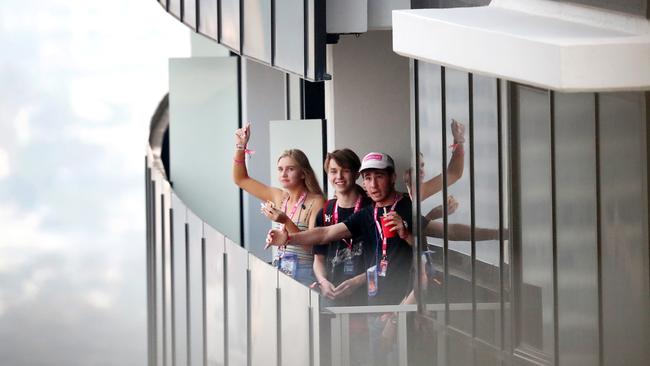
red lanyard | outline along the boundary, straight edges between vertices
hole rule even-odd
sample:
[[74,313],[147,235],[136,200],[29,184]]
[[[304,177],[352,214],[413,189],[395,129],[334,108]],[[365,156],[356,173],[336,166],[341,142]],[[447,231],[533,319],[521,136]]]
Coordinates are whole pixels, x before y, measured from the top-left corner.
[[[297,209],[297,208],[303,204],[306,198],[307,194],[307,192],[303,192],[302,194],[292,208],[291,212],[288,216],[291,221]],[[289,197],[284,201],[284,202],[282,211],[286,213]],[[286,244],[282,246],[279,252],[281,259],[284,255],[284,252],[286,248]],[[282,228],[284,228],[284,225],[282,225]]]
[[[387,257],[387,239],[384,237],[381,224],[378,220],[377,218],[378,206],[376,202],[375,204],[373,218],[375,222],[378,231],[381,239],[382,239],[382,259],[386,259]],[[395,196],[395,200],[389,211],[390,212],[394,211],[395,207],[402,197],[400,197],[396,192]]]
[[[334,224],[338,224],[338,200],[336,200],[335,203],[334,207],[333,218]],[[356,200],[354,208],[354,213],[356,213],[359,211],[361,204],[362,199],[360,195]],[[343,239],[342,240],[351,251],[352,248],[353,240],[351,237],[349,240]]]
[[[307,194],[306,192],[303,192],[299,199],[298,200],[294,205],[292,209],[290,214],[288,216],[291,221],[297,209],[297,208],[303,204],[306,198]],[[284,203],[283,208],[283,212],[287,213],[286,212],[289,198],[286,199]]]

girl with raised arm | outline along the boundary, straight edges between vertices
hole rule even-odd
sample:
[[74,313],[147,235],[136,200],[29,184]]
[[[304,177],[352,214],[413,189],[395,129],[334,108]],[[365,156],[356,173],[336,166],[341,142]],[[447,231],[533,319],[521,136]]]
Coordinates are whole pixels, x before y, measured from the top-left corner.
[[[250,123],[235,132],[235,149],[233,161],[233,181],[242,189],[264,202],[261,209],[262,213],[274,222],[274,227],[283,227],[290,233],[295,233],[315,227],[316,214],[323,206],[323,194],[312,168],[306,156],[301,150],[293,149],[284,151],[277,160],[277,172],[279,182],[282,188],[268,186],[252,178],[248,174],[245,162],[247,147],[251,132]],[[278,249],[273,261],[274,265],[282,271],[305,285],[311,285],[315,280],[312,269],[313,263],[313,253],[312,248],[293,245],[286,245]]]

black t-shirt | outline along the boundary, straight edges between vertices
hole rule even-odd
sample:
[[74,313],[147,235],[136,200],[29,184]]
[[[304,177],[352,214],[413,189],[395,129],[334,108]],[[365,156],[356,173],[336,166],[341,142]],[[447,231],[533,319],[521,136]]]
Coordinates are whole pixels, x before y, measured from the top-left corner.
[[[327,279],[336,287],[342,282],[365,272],[367,267],[366,265],[364,252],[365,246],[363,236],[358,235],[351,239],[341,240],[324,245],[314,246],[314,255],[325,255],[326,263]],[[367,291],[365,286],[359,286],[350,296],[332,301],[333,306],[367,305]],[[324,207],[325,212],[323,215],[323,209],[320,210],[316,219],[316,227],[334,225],[334,213],[335,200],[329,200]],[[338,207],[338,223],[342,222],[348,219],[354,212],[354,207],[346,208]],[[360,211],[372,204],[372,200],[364,196],[361,202]]]
[[[411,280],[413,251],[411,246],[404,240],[396,236],[387,239],[387,249],[388,265],[386,277],[378,276],[378,293],[374,296],[368,297],[368,305],[378,305],[399,304],[402,300],[412,289]],[[371,204],[347,219],[344,223],[354,237],[363,236],[365,261],[368,268],[378,264],[381,260],[382,254],[382,241],[373,217],[375,205]],[[408,195],[404,195],[399,201],[395,208],[396,213],[406,222],[409,230],[412,226],[412,204]],[[378,207],[377,214],[377,221],[384,212],[384,207]],[[390,210],[392,204],[386,207],[386,211]]]

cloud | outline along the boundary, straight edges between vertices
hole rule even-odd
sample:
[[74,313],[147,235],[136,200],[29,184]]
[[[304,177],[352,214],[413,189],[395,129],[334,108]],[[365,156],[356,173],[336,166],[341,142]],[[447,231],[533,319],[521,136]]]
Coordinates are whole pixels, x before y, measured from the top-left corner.
[[1,180],[7,177],[11,174],[9,159],[7,152],[1,148],[0,149],[0,180]]

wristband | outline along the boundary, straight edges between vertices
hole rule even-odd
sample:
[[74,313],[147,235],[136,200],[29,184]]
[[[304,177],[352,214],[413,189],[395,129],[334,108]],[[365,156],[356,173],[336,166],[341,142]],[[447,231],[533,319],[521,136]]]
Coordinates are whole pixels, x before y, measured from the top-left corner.
[[287,230],[287,239],[285,243],[286,244],[284,245],[289,244],[290,239],[291,241],[291,236],[289,232]]
[[246,145],[237,143],[236,145],[235,143],[235,149],[237,150],[241,150],[245,151],[246,149]]
[[233,158],[233,162],[237,165],[244,165],[245,161],[244,160],[240,160],[235,158]]

